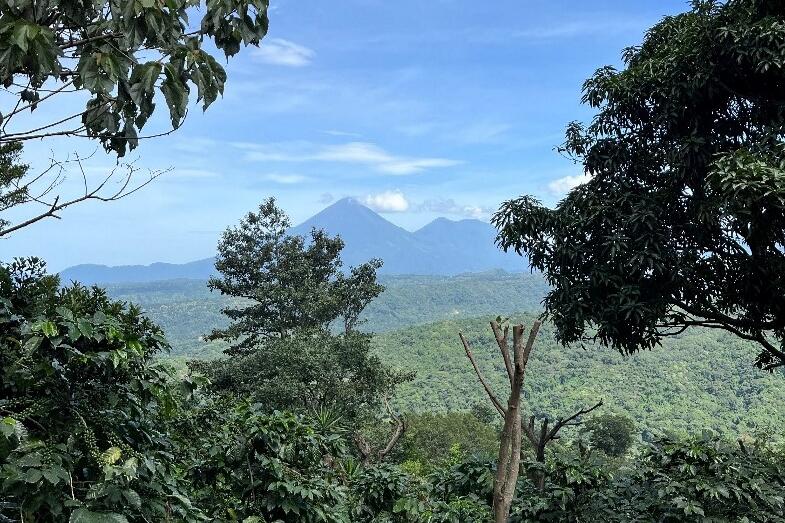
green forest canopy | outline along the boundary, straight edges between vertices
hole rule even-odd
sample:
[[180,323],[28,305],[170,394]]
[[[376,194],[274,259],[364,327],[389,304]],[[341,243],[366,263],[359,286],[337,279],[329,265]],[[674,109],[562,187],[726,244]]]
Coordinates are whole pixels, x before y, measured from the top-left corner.
[[[750,344],[723,333],[699,329],[665,341],[663,347],[626,357],[612,350],[589,344],[584,350],[557,345],[550,325],[545,325],[535,348],[526,382],[526,403],[539,406],[536,414],[559,415],[601,398],[605,401],[604,412],[618,412],[632,416],[641,432],[667,428],[693,433],[706,427],[733,434],[773,431],[785,421],[780,405],[785,401],[785,392],[779,385],[781,374],[761,373],[750,364],[756,353]],[[401,276],[381,278],[388,289],[368,307],[364,329],[378,333],[373,340],[381,360],[401,370],[417,372],[413,382],[400,386],[396,404],[403,410],[423,412],[466,410],[486,400],[456,337],[459,330],[469,335],[489,378],[499,386],[503,377],[497,359],[487,321],[499,314],[530,323],[547,288],[539,275],[513,275],[500,272],[453,277]],[[164,329],[174,348],[172,357],[218,357],[223,346],[198,340],[200,336],[222,321],[219,310],[226,299],[207,291],[204,281],[182,280],[146,284],[110,285],[111,295],[140,304]]]

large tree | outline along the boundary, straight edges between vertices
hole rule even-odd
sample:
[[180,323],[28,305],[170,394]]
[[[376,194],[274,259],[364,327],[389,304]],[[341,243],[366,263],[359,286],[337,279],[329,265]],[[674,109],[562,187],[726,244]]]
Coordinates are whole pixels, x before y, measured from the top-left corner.
[[216,268],[222,276],[210,278],[209,288],[238,299],[222,311],[231,321],[230,326],[211,332],[210,339],[222,339],[232,343],[230,353],[248,353],[270,338],[286,338],[296,330],[324,329],[340,318],[347,333],[357,326],[359,315],[368,303],[385,289],[376,280],[376,272],[382,262],[375,259],[352,269],[349,274],[343,274],[340,256],[344,243],[339,237],[331,237],[324,230],[313,229],[309,238],[288,234],[291,224],[287,216],[271,197],[261,204],[257,212],[248,213],[237,226],[228,228],[219,242]]
[[[227,58],[237,53],[242,45],[258,45],[268,30],[268,0],[100,0],[89,2],[66,0],[0,1],[0,81],[4,90],[0,102],[0,148],[17,147],[19,143],[56,137],[80,137],[98,141],[106,151],[121,157],[138,146],[139,140],[169,133],[181,125],[186,116],[192,89],[205,111],[223,92],[227,74],[215,56],[216,50]],[[0,222],[0,237],[43,218],[54,216],[64,208],[87,199],[110,200],[130,194],[161,173],[155,171],[139,183],[132,181],[133,167],[108,172],[104,181],[91,186],[84,176],[84,192],[77,195],[59,195],[55,190],[69,170],[81,167],[82,157],[72,155],[68,158],[54,158],[39,170],[7,175],[5,161],[0,166],[0,192],[15,192],[16,204],[29,203],[36,209],[13,225]],[[166,104],[171,124],[161,125],[148,133],[143,133],[160,97]],[[9,149],[0,149],[6,159]],[[119,184],[106,183],[113,177]]]
[[691,11],[664,19],[648,31],[642,45],[624,51],[624,68],[602,67],[585,83],[583,101],[599,111],[589,125],[570,124],[564,149],[591,178],[550,210],[529,196],[505,203],[495,218],[501,245],[528,254],[533,267],[543,272],[553,288],[543,302],[562,342],[596,339],[625,353],[656,346],[662,339],[694,326],[724,329],[761,346],[756,365],[768,369],[785,364],[785,99],[785,2],[772,0],[694,1]]
[[209,377],[212,389],[237,399],[247,399],[260,403],[270,410],[283,410],[308,413],[327,411],[340,416],[346,421],[352,421],[360,415],[380,405],[384,397],[391,394],[396,384],[405,380],[408,376],[396,373],[372,354],[371,335],[354,332],[337,335],[321,330],[296,330],[291,337],[271,339],[261,348],[242,355],[206,362],[195,362],[191,365]]

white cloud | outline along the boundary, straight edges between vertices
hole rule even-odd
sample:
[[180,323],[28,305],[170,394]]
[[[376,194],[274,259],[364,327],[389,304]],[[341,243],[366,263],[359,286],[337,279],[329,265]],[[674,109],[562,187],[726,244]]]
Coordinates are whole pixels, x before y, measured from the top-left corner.
[[265,63],[293,67],[301,67],[310,64],[315,54],[313,50],[285,39],[277,38],[264,39],[259,48],[255,49],[253,56],[257,59]]
[[548,184],[548,188],[552,193],[560,195],[569,192],[570,190],[591,180],[591,176],[588,174],[583,174],[581,175],[576,175],[563,177],[553,181]]
[[375,211],[380,212],[404,212],[409,209],[409,203],[404,195],[401,191],[395,190],[393,191],[385,191],[380,193],[367,195],[359,200],[363,204]]
[[263,176],[264,179],[271,181],[276,183],[289,185],[294,184],[302,183],[310,180],[309,177],[297,174],[287,174],[271,173]]
[[267,162],[333,162],[366,165],[380,172],[393,175],[407,175],[420,173],[430,169],[448,167],[458,165],[459,161],[443,158],[397,156],[390,153],[375,144],[366,142],[350,142],[342,144],[321,146],[307,142],[283,142],[285,143],[261,144],[237,143],[233,146],[246,151],[245,158],[250,161]]
[[362,135],[358,133],[351,132],[332,129],[327,130],[323,130],[322,133],[333,136],[343,137],[358,138],[362,137]]
[[320,160],[354,163],[371,164],[392,162],[394,158],[381,148],[373,144],[364,142],[350,142],[342,145],[334,145],[326,146],[314,156],[315,159]]

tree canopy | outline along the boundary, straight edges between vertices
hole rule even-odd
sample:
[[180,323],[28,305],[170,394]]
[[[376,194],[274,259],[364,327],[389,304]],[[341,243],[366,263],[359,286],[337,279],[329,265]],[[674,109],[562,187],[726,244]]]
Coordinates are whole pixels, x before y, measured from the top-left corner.
[[313,229],[308,240],[301,236],[288,234],[291,224],[288,217],[270,198],[261,204],[257,212],[247,213],[238,226],[227,228],[219,242],[216,268],[222,276],[210,278],[209,288],[239,300],[222,311],[232,322],[227,328],[213,330],[210,339],[222,339],[233,343],[230,352],[248,352],[268,338],[286,338],[296,329],[325,329],[335,320],[341,318],[347,333],[357,325],[360,313],[370,301],[385,289],[376,282],[376,271],[381,265],[381,260],[373,260],[352,269],[349,275],[343,274],[340,254],[344,244],[340,237],[330,237],[325,231]]
[[[121,156],[138,145],[139,133],[155,110],[155,93],[163,94],[173,128],[179,127],[186,115],[189,93],[193,87],[205,110],[223,91],[227,73],[204,44],[208,42],[228,57],[237,53],[242,45],[258,45],[268,29],[268,0],[228,0],[224,1],[172,0],[157,2],[150,0],[103,0],[95,2],[78,2],[62,0],[19,1],[0,4],[0,81],[16,100],[16,105],[3,112],[0,127],[0,142],[21,141],[57,136],[83,136],[99,140],[105,149]],[[86,95],[84,109],[72,114],[58,113],[52,102],[74,93]],[[43,126],[26,126],[18,117],[43,106],[52,120]],[[199,20],[190,18],[201,13]]]
[[544,301],[546,313],[554,320],[560,342],[570,343],[592,338],[625,353],[653,347],[663,339],[695,326],[725,329],[762,347],[755,364],[768,369],[785,364],[785,167],[783,161],[785,122],[785,3],[771,0],[694,1],[691,11],[666,18],[649,30],[642,44],[624,51],[624,68],[602,67],[584,85],[583,101],[599,111],[588,125],[573,123],[568,128],[564,152],[578,162],[591,179],[573,190],[552,210],[528,195],[504,204],[494,218],[502,247],[527,253],[534,268],[542,271],[553,288]]
[[[268,30],[268,0],[164,0],[101,0],[87,3],[70,0],[23,0],[0,2],[0,80],[3,90],[3,106],[0,110],[0,212],[29,203],[15,220],[0,218],[0,238],[48,217],[58,217],[61,210],[86,200],[113,201],[135,193],[165,171],[156,169],[140,180],[133,163],[115,166],[95,183],[89,182],[82,164],[85,156],[75,153],[67,157],[51,157],[48,164],[29,168],[18,159],[23,142],[60,137],[80,137],[99,142],[107,152],[122,157],[138,146],[140,140],[168,134],[178,128],[187,116],[190,93],[196,91],[196,100],[205,111],[223,92],[228,75],[214,55],[216,50],[229,59],[244,45],[258,45]],[[161,99],[168,109],[170,124],[142,133]],[[62,181],[74,171],[81,172],[85,191],[76,193],[58,193]]]

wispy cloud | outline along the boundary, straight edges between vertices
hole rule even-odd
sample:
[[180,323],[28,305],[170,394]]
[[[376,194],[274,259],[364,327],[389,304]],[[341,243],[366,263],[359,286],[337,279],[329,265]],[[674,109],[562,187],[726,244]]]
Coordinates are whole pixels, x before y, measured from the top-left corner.
[[253,55],[259,61],[269,64],[293,67],[302,67],[310,64],[315,54],[313,50],[309,48],[281,38],[270,38],[263,41],[259,48],[255,49]]
[[472,204],[461,204],[452,199],[429,199],[417,205],[417,210],[424,212],[432,212],[440,214],[447,214],[451,215],[477,219],[488,219],[492,213],[494,209]]
[[290,185],[303,183],[308,181],[312,179],[304,175],[296,174],[290,174],[270,173],[262,176],[263,179],[276,183],[281,184]]
[[410,205],[408,201],[402,192],[398,190],[392,190],[379,193],[367,195],[359,199],[363,204],[375,211],[380,212],[404,212],[408,210]]
[[361,138],[362,136],[361,134],[352,132],[337,130],[331,129],[323,130],[322,133],[333,136],[343,137],[356,138]]
[[351,142],[335,145],[320,145],[307,142],[285,142],[268,144],[235,143],[234,146],[246,151],[245,158],[250,161],[269,162],[330,162],[365,165],[385,174],[398,175],[407,175],[420,173],[430,169],[451,167],[460,164],[460,161],[445,158],[433,157],[413,157],[396,155],[392,154],[375,144],[367,142]]
[[589,174],[583,174],[581,175],[575,175],[562,177],[553,181],[548,184],[548,188],[551,193],[558,195],[562,195],[568,192],[572,189],[587,182],[592,179]]

